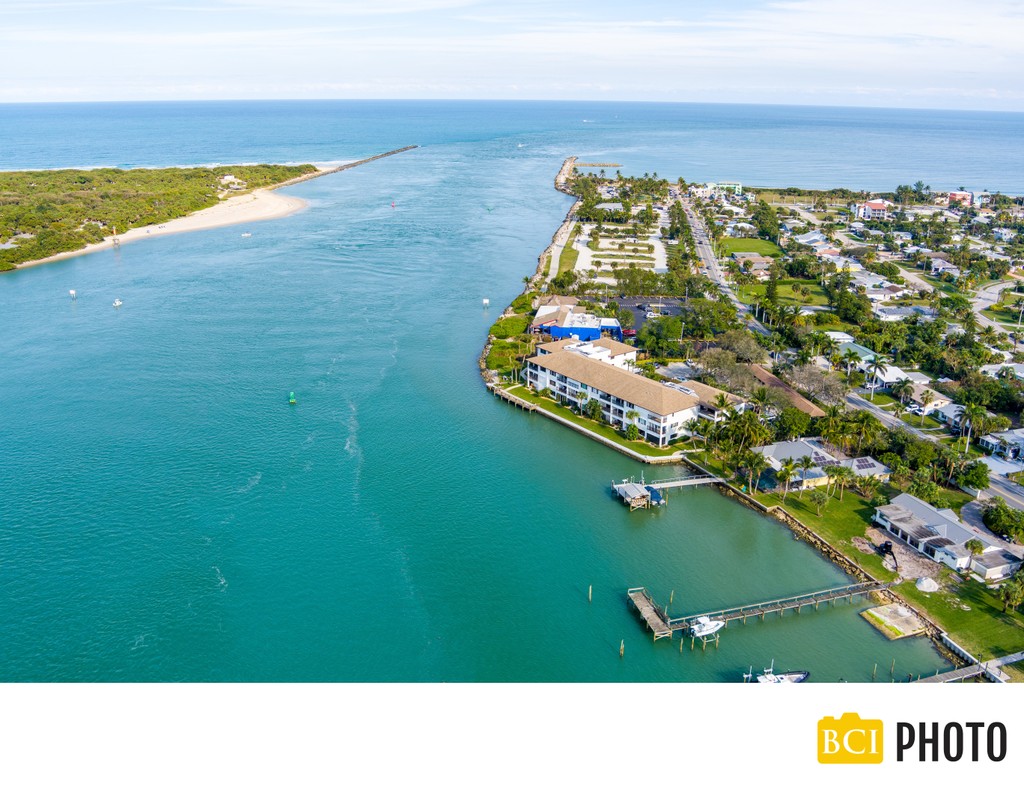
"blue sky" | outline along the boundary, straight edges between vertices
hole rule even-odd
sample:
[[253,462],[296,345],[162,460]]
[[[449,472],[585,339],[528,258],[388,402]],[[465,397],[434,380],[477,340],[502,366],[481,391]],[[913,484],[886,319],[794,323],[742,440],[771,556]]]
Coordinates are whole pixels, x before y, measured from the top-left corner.
[[0,10],[4,44],[0,52],[0,101],[299,98],[458,98],[701,101],[1024,110],[1024,74],[1016,54],[1024,35],[1024,4],[1017,0],[988,0],[980,4],[947,0],[701,0],[633,0],[577,2],[525,0],[158,0],[2,0]]

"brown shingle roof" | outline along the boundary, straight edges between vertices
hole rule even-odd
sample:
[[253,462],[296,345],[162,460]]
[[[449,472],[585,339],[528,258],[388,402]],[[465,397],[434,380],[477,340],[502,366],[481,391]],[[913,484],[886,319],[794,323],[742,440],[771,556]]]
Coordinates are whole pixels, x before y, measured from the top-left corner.
[[825,411],[802,396],[795,390],[771,373],[761,365],[751,364],[750,368],[755,377],[766,386],[782,391],[789,400],[792,406],[813,417],[822,417],[826,415]]
[[658,415],[666,415],[698,407],[698,399],[639,375],[603,362],[587,358],[573,352],[564,350],[551,354],[529,358],[528,363],[556,372],[596,389],[610,394]]

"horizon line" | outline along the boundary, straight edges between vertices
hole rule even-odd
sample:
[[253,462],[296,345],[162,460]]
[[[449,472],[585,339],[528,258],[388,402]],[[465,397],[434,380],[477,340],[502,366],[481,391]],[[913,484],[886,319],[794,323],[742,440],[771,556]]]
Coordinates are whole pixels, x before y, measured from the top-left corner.
[[784,103],[734,101],[672,101],[658,100],[565,98],[561,99],[459,98],[434,97],[430,98],[419,98],[377,97],[371,98],[349,97],[302,97],[298,98],[214,98],[58,100],[20,101],[0,101],[0,106],[21,106],[109,104],[134,104],[147,105],[189,103],[201,104],[234,103],[372,102],[429,103],[465,103],[594,104],[724,106],[735,106],[832,109],[862,109],[916,112],[983,113],[1017,115],[1024,114],[1024,109],[1014,110],[1005,109],[884,106],[873,104],[821,104],[796,102]]

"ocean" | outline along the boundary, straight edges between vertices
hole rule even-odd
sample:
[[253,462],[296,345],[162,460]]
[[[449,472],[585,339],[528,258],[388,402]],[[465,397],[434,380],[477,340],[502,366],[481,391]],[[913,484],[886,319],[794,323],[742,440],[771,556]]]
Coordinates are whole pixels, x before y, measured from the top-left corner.
[[0,611],[4,616],[0,681],[623,681],[738,682],[750,666],[810,669],[814,681],[870,681],[873,667],[905,679],[946,665],[927,640],[886,641],[848,604],[727,628],[717,648],[654,642],[626,603],[625,588],[645,585],[681,615],[843,584],[850,579],[780,525],[706,488],[673,494],[666,509],[631,514],[609,495],[610,480],[653,471],[545,420],[514,409],[485,394],[475,363],[488,327],[503,304],[516,296],[572,201],[551,187],[563,158],[623,163],[622,172],[761,185],[891,189],[902,182],[1005,192],[1024,191],[1021,114],[642,103],[311,102],[0,105],[0,169],[353,160],[414,143],[418,149],[287,189],[310,205],[290,218],[148,240],[0,276]]

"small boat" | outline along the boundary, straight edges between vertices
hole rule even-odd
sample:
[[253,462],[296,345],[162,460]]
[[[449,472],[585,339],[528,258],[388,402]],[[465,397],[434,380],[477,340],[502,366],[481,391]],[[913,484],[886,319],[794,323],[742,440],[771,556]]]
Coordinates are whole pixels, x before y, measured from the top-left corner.
[[251,237],[253,233],[249,232],[245,232],[241,234],[241,237],[246,238]]
[[699,616],[691,627],[690,630],[693,636],[698,637],[713,635],[725,626],[725,622],[721,620],[712,620],[707,616]]
[[291,391],[289,399],[289,404],[294,406],[297,402],[296,401],[295,393]]
[[117,308],[121,306],[123,304],[122,303],[121,299],[117,298],[116,298],[113,303],[113,307]]
[[758,683],[770,683],[774,684],[793,683],[798,683],[803,682],[809,678],[809,671],[791,671],[780,673],[774,673],[774,659],[771,666],[765,669],[763,674],[757,675],[756,679]]

